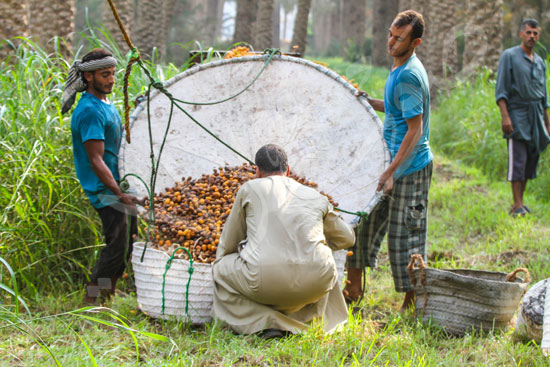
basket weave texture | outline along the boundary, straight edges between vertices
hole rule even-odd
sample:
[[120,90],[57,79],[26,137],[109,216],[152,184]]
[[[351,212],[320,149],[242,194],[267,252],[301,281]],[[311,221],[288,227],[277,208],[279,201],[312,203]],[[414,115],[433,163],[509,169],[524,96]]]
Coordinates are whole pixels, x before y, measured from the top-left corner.
[[[213,293],[212,264],[193,262],[194,269],[189,287],[188,302],[188,316],[185,311],[186,297],[186,286],[189,279],[189,261],[182,259],[173,259],[170,269],[166,272],[164,297],[165,303],[164,314],[162,310],[162,291],[163,275],[166,270],[166,264],[170,257],[167,253],[147,247],[142,263],[141,258],[144,246],[143,241],[133,244],[133,250],[131,259],[134,273],[137,297],[139,308],[146,314],[152,317],[165,319],[174,318],[181,320],[189,321],[193,324],[203,324],[211,321],[211,312],[213,300]],[[339,284],[342,284],[347,251],[341,250],[334,252],[335,263],[337,268]]]
[[[419,268],[411,269],[410,274],[416,293],[416,314],[425,322],[432,320],[450,334],[461,336],[473,330],[490,331],[507,327],[518,308],[520,300],[527,290],[529,279],[529,275],[526,269],[519,269],[510,274],[503,273],[462,269],[443,270],[423,267],[423,262]],[[527,282],[515,277],[518,271],[525,271]]]

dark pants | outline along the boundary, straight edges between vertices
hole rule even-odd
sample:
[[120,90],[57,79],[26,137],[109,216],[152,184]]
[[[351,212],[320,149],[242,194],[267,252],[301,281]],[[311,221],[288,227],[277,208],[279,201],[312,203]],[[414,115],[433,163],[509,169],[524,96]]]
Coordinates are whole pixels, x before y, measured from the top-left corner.
[[[128,216],[127,211],[123,205],[119,204],[96,209],[101,219],[106,245],[101,251],[97,262],[95,265],[91,275],[91,282],[98,284],[103,288],[107,288],[106,284],[102,287],[104,283],[110,283],[112,278],[119,278],[123,273],[132,251],[133,235],[137,233],[137,219],[135,215]],[[130,225],[128,229],[128,218],[130,218]]]

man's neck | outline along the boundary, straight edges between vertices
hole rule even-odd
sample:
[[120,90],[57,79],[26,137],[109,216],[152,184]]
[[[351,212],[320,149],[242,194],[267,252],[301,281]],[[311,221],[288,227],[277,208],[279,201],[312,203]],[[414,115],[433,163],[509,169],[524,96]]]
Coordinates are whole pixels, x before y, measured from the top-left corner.
[[392,70],[394,70],[400,67],[406,63],[412,56],[414,53],[414,49],[406,53],[404,56],[394,57],[393,59],[393,63]]
[[531,59],[533,59],[534,53],[534,49],[532,48],[527,47],[523,42],[520,46],[527,56]]
[[107,94],[102,93],[98,91],[94,88],[88,88],[87,87],[86,92],[91,94],[98,98],[99,99],[105,102],[108,102],[106,95]]

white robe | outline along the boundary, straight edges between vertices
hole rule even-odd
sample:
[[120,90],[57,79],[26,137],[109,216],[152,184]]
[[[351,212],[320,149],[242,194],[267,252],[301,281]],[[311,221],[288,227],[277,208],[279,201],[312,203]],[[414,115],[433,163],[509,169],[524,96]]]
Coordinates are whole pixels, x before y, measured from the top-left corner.
[[[240,188],[223,230],[217,252],[217,258],[213,265],[214,295],[212,318],[226,322],[234,331],[244,334],[254,333],[271,327],[296,333],[308,327],[313,319],[322,319],[325,331],[331,331],[339,324],[347,320],[348,311],[337,280],[338,277],[332,251],[351,247],[355,241],[353,231],[334,211],[327,198],[315,190],[284,176],[270,176],[266,178],[250,180]],[[239,252],[239,244],[246,240],[246,246]]]

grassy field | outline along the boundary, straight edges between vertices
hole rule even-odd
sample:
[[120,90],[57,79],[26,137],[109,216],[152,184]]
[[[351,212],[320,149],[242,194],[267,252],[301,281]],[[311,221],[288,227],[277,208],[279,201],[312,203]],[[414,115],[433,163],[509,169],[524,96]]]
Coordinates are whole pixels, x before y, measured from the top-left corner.
[[[368,273],[367,292],[357,314],[350,314],[346,326],[331,335],[324,335],[316,325],[303,334],[280,340],[265,341],[255,336],[236,336],[223,326],[211,324],[196,328],[173,321],[161,321],[148,318],[139,311],[132,282],[118,284],[128,293],[125,297],[117,297],[100,309],[81,309],[83,276],[90,270],[101,242],[97,218],[80,189],[74,173],[70,148],[69,118],[59,113],[60,87],[68,65],[61,58],[48,56],[35,46],[23,46],[12,65],[0,64],[0,130],[2,134],[0,166],[2,180],[0,195],[0,365],[29,366],[57,365],[74,366],[369,366],[550,366],[550,360],[541,355],[537,346],[514,335],[513,326],[503,331],[452,338],[433,325],[422,325],[410,314],[396,314],[402,296],[393,291],[386,248],[381,252],[379,269]],[[534,282],[547,277],[550,272],[550,254],[547,243],[550,233],[550,208],[543,183],[545,172],[528,189],[526,202],[534,212],[528,217],[514,219],[507,215],[512,193],[498,165],[505,153],[498,131],[493,134],[496,107],[491,94],[492,83],[486,74],[474,82],[460,83],[447,95],[439,96],[439,107],[433,108],[432,135],[436,163],[430,196],[429,240],[429,266],[440,268],[469,268],[509,272],[520,266],[528,267]],[[330,67],[359,83],[360,87],[379,99],[382,95],[386,71],[329,59]],[[137,71],[131,81],[131,95],[139,94],[146,78]],[[165,79],[179,71],[173,66],[158,68],[150,66],[151,71]],[[114,94],[117,105],[122,105],[119,88]],[[479,153],[482,143],[487,145],[487,156]],[[482,135],[487,130],[485,141],[471,138]]]

